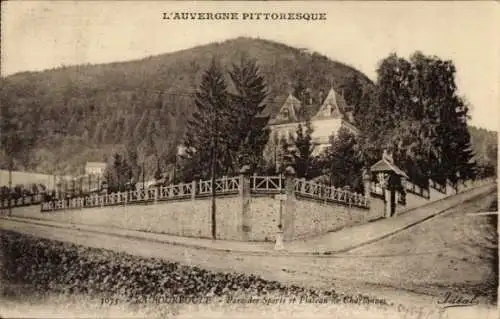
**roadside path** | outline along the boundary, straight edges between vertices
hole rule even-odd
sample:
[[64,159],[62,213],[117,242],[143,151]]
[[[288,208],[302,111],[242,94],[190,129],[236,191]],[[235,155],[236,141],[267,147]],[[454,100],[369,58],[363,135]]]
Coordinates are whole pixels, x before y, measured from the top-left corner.
[[1,218],[34,225],[47,226],[55,228],[70,228],[98,234],[107,234],[129,239],[138,239],[190,248],[229,252],[234,252],[253,255],[319,255],[341,253],[381,240],[422,222],[439,215],[452,208],[482,196],[486,196],[496,190],[496,184],[491,183],[474,188],[458,194],[408,211],[390,219],[384,219],[362,225],[347,228],[308,239],[285,242],[285,251],[274,251],[274,243],[267,242],[244,242],[184,237],[107,227],[64,223],[43,219],[43,214],[37,213],[39,217],[25,218],[17,217],[14,211],[14,216]]
[[[469,276],[457,276],[446,279],[433,270],[436,266],[433,259],[440,258],[438,252],[429,252],[431,258],[423,258],[421,254],[403,254],[387,256],[379,255],[364,256],[359,254],[309,255],[296,254],[294,255],[248,254],[231,251],[217,251],[177,245],[169,245],[144,239],[125,238],[110,234],[89,232],[70,227],[57,228],[4,219],[0,222],[0,228],[15,231],[33,236],[115,251],[147,258],[158,258],[187,265],[195,266],[214,271],[254,274],[268,280],[273,280],[288,284],[293,284],[304,287],[333,289],[344,294],[355,295],[359,293],[369,296],[388,299],[396,303],[425,306],[433,304],[447,292],[447,285],[443,286],[441,281],[450,279],[452,284],[467,285],[480,279],[480,268],[474,263],[466,267],[459,272]],[[446,211],[446,214],[480,211],[495,195],[490,193],[487,198],[477,197],[473,200]],[[433,273],[435,277],[428,277]]]

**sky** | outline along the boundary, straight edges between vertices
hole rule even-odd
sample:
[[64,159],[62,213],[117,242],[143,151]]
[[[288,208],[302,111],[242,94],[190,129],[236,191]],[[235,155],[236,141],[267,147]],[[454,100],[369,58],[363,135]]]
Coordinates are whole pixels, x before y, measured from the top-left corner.
[[[89,63],[101,63],[132,60],[242,36],[259,37],[318,52],[338,61],[351,65],[375,81],[378,62],[393,52],[407,58],[416,51],[452,60],[457,68],[456,82],[460,92],[472,106],[470,124],[499,131],[500,113],[500,4],[494,1],[400,2],[347,1],[329,2],[324,1],[258,2],[228,2],[108,1],[17,1],[2,2],[1,23],[1,75],[5,76],[22,71],[35,71],[66,65]],[[259,12],[294,13],[324,13],[327,20],[305,21],[242,20],[243,13],[255,13]],[[192,12],[199,13],[236,12],[239,19],[231,20],[163,20],[163,12]]]

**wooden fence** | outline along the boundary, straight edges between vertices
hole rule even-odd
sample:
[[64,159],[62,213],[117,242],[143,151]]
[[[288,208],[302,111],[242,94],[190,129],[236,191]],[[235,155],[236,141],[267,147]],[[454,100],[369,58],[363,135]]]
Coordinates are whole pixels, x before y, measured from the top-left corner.
[[369,198],[362,194],[352,192],[331,186],[298,179],[295,179],[295,194],[302,197],[312,198],[345,205],[367,208],[369,207]]
[[[155,203],[162,201],[202,198],[211,196],[213,184],[211,180],[205,181],[202,180],[197,182],[185,183],[154,188],[101,195],[96,194],[79,198],[57,200],[41,203],[41,211],[50,211],[55,210],[97,207],[118,205]],[[369,200],[363,195],[298,179],[294,179],[294,193],[299,196],[324,200],[329,202],[362,207],[369,207]],[[250,176],[250,193],[269,194],[285,193],[286,179],[282,176],[255,176]],[[214,184],[215,190],[215,194],[219,196],[239,194],[240,190],[242,186],[240,176],[234,177],[227,177],[215,180]]]
[[[421,187],[409,181],[405,181],[405,188],[406,192],[415,194],[416,195],[429,199],[430,197],[430,193],[428,188]],[[380,196],[384,196],[383,189],[383,188],[380,183],[372,182],[370,185],[370,189],[372,194]]]
[[[29,196],[25,196],[15,199],[10,199],[11,203],[10,207],[12,208],[26,206],[38,204],[42,203],[43,199],[43,195],[41,194],[36,194],[38,195]],[[9,200],[7,199],[3,199],[5,200],[0,200],[0,208],[3,209],[7,209],[9,206]]]
[[446,194],[447,190],[446,189],[446,185],[442,185],[438,183],[433,180],[430,180],[430,187],[444,194]]

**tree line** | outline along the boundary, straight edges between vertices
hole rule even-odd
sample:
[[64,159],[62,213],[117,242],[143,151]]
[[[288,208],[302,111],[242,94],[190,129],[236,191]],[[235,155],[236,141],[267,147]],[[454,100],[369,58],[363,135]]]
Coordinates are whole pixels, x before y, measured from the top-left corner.
[[[186,181],[237,174],[242,165],[248,165],[253,173],[278,174],[288,165],[294,166],[298,178],[314,179],[338,187],[348,186],[354,190],[362,192],[361,170],[370,166],[380,159],[384,149],[392,152],[395,163],[407,172],[412,182],[426,188],[430,178],[442,185],[448,181],[455,185],[461,181],[494,174],[491,168],[485,170],[475,163],[467,123],[469,116],[469,107],[466,101],[458,95],[455,80],[456,69],[452,62],[415,52],[408,60],[393,54],[381,61],[378,68],[376,87],[372,90],[367,90],[354,79],[346,83],[355,86],[348,91],[356,93],[351,99],[358,99],[360,106],[355,109],[367,111],[358,114],[356,124],[362,133],[358,136],[343,128],[330,137],[330,145],[319,153],[312,137],[314,129],[310,119],[298,125],[295,134],[282,138],[271,137],[267,123],[269,118],[262,115],[267,99],[266,83],[255,60],[243,59],[229,70],[229,84],[220,65],[214,59],[203,75],[195,98],[196,110],[189,121],[183,141],[186,151],[178,163],[178,181]],[[296,93],[303,101],[306,96],[305,85],[298,83]],[[276,144],[265,151],[265,146],[269,141]],[[274,155],[269,154],[274,147]]]
[[[126,120],[112,133],[118,136],[122,131],[133,132],[132,136],[110,157],[105,175],[110,191],[119,190],[151,177],[166,184],[238,174],[242,166],[247,165],[254,172],[260,174],[280,174],[287,165],[292,165],[300,178],[314,179],[338,187],[346,186],[361,192],[361,169],[375,164],[385,148],[393,153],[396,164],[405,170],[413,182],[423,187],[427,186],[429,177],[441,184],[447,181],[456,184],[466,179],[496,175],[496,167],[490,163],[496,158],[496,150],[488,149],[489,162],[475,163],[467,122],[470,108],[465,99],[457,94],[455,79],[456,70],[453,62],[415,52],[408,60],[393,54],[379,62],[375,86],[366,86],[355,75],[343,82],[341,88],[345,90],[347,99],[354,104],[354,123],[362,133],[358,137],[343,128],[331,136],[329,146],[320,152],[312,138],[313,126],[309,118],[297,127],[295,134],[284,138],[272,137],[267,124],[270,117],[263,112],[269,102],[269,87],[255,59],[245,57],[225,70],[215,58],[203,74],[193,100],[195,105],[194,111],[187,115],[186,127],[180,130],[178,114],[181,110],[168,108],[168,97],[157,94],[147,97],[148,103],[154,106],[141,111],[142,117],[132,130]],[[17,159],[26,157],[30,148],[37,142],[32,136],[43,136],[46,118],[37,119],[35,113],[23,112],[13,106],[13,96],[35,110],[39,106],[30,91],[20,91],[8,84],[2,84],[2,133],[2,152],[9,160],[9,167],[14,167]],[[305,78],[298,75],[294,93],[303,103],[311,99],[317,104],[322,103],[308,88]],[[178,144],[184,145],[184,153],[178,154]],[[25,122],[41,124],[26,126]]]
[[496,162],[496,149],[489,149],[489,156],[494,160],[487,165],[476,163],[467,122],[470,107],[462,96],[458,95],[455,80],[456,69],[452,61],[446,61],[434,56],[428,56],[416,51],[408,60],[393,54],[378,63],[376,87],[364,91],[354,80],[347,82],[356,87],[349,91],[356,93],[359,101],[356,125],[361,131],[360,136],[355,136],[346,131],[340,130],[337,135],[331,137],[329,147],[321,154],[315,157],[311,155],[311,128],[307,122],[304,134],[302,128],[298,127],[295,140],[291,139],[295,146],[297,154],[292,154],[292,162],[297,167],[296,172],[312,179],[323,172],[323,176],[329,175],[330,183],[336,186],[346,185],[361,191],[361,169],[369,167],[381,158],[383,150],[392,152],[395,163],[406,171],[412,182],[422,187],[429,187],[429,178],[442,185],[448,182],[455,186],[462,181],[496,174],[496,169],[492,162]]

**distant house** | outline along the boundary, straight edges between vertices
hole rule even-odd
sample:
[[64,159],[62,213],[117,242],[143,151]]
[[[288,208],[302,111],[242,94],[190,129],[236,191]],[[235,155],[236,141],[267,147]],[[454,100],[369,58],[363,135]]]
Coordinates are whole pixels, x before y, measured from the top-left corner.
[[88,175],[103,175],[106,168],[106,163],[104,162],[87,162],[85,168],[85,174]]
[[311,103],[305,105],[290,93],[281,106],[278,115],[269,120],[269,127],[271,131],[270,138],[272,144],[277,145],[276,139],[289,138],[290,134],[295,135],[298,124],[305,125],[306,118],[310,118],[312,126],[314,130],[312,136],[317,145],[316,152],[320,152],[329,145],[329,139],[332,134],[336,134],[341,127],[345,127],[355,135],[359,135],[359,130],[353,125],[352,108],[348,106],[342,95],[338,94],[332,87],[324,100],[320,96],[321,105],[314,105]]

